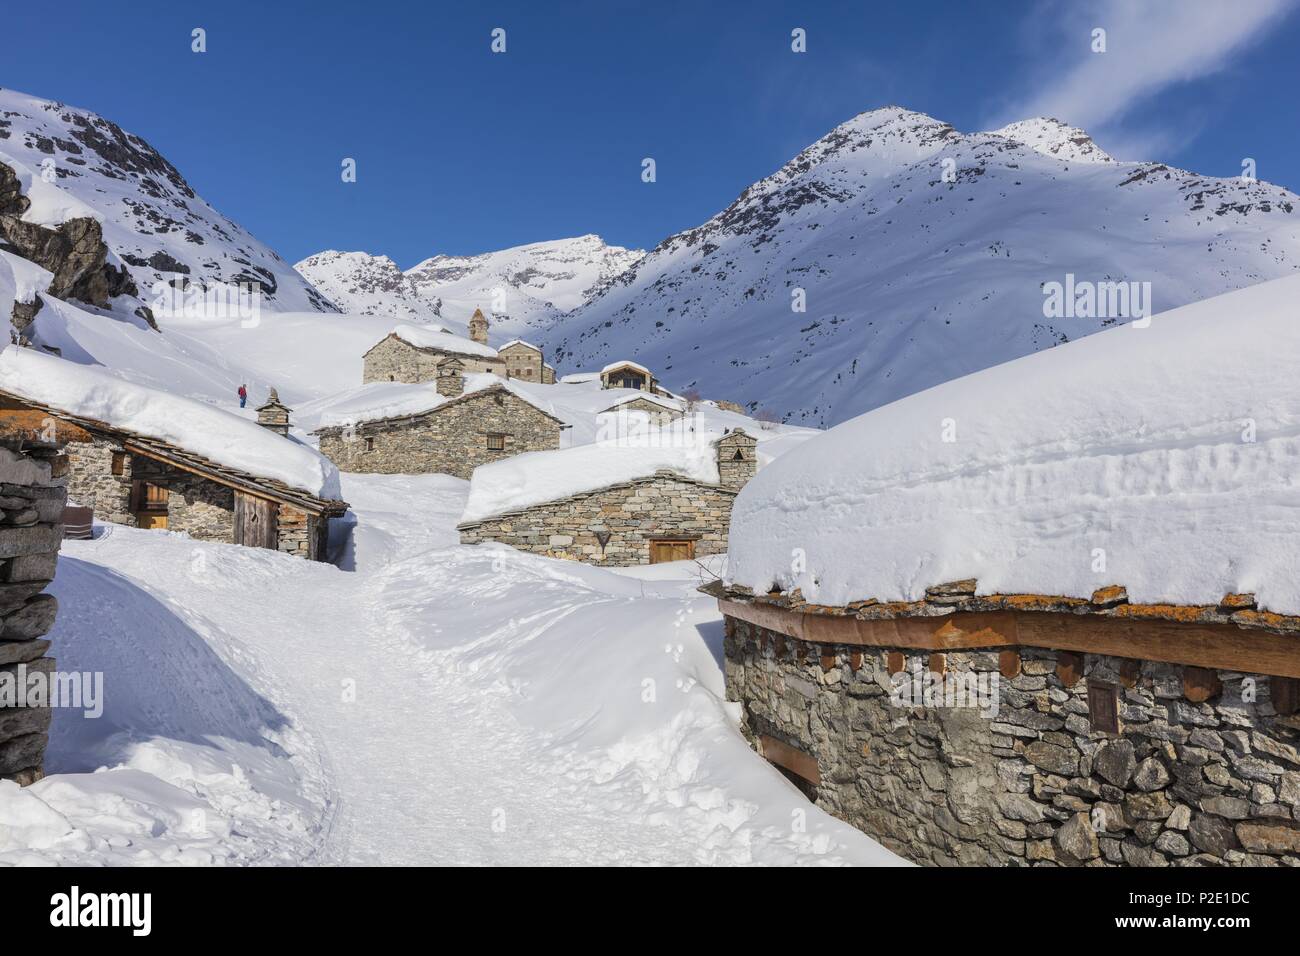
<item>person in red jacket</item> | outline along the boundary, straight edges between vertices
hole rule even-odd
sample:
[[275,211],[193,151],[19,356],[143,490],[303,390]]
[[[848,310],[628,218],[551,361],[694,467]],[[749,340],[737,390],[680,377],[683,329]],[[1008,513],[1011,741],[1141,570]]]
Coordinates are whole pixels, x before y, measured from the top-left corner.
[[241,408],[246,407],[247,395],[247,389],[245,384],[241,384],[238,390],[239,403]]

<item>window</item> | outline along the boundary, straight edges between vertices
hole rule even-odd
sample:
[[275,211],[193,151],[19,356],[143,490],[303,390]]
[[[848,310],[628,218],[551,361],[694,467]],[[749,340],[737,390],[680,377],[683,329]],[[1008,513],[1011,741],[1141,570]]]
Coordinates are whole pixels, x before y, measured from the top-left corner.
[[487,449],[493,451],[504,451],[506,447],[506,435],[501,433],[489,433],[486,435]]
[[374,451],[374,437],[367,437],[365,440],[365,451],[370,452]]
[[113,452],[111,460],[111,473],[116,476],[120,476],[124,475],[125,469],[125,452]]

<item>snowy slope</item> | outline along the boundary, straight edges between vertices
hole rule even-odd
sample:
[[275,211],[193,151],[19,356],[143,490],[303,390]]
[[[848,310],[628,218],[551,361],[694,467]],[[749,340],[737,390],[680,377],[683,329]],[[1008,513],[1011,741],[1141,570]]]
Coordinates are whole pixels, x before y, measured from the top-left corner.
[[459,547],[453,525],[465,502],[465,483],[448,477],[345,476],[344,491],[359,515],[346,571],[266,550],[192,541],[180,534],[115,527],[92,541],[67,541],[54,591],[65,606],[51,635],[62,670],[103,671],[107,708],[98,720],[68,708],[56,711],[46,779],[24,790],[0,784],[0,863],[131,864],[291,863],[356,864],[900,864],[899,858],[814,806],[750,749],[733,724],[719,664],[722,624],[715,601],[697,593],[693,565],[657,565],[653,580],[488,547]]
[[[543,338],[551,361],[562,370],[596,368],[624,355],[636,355],[676,391],[693,386],[708,395],[771,408],[800,424],[831,424],[948,379],[1094,332],[1110,321],[1102,318],[1044,318],[1043,283],[1067,279],[1149,281],[1156,312],[1291,273],[1300,265],[1300,216],[1295,195],[1268,183],[1206,177],[1156,164],[1113,162],[1080,131],[1053,120],[1028,120],[995,133],[963,134],[928,116],[892,107],[862,114],[833,130],[706,223],[663,241],[603,295],[560,320]],[[806,312],[792,309],[798,289],[806,292]]]
[[[1300,276],[1290,276],[1157,315],[1146,328],[1128,325],[937,386],[844,423],[760,471],[739,495],[732,516],[730,576],[757,591],[798,586],[813,603],[838,604],[869,598],[885,601],[921,599],[927,586],[975,577],[980,593],[1033,593],[1087,598],[1100,586],[1123,585],[1133,603],[1217,604],[1225,594],[1253,592],[1262,609],[1300,615],[1300,507],[1295,478],[1300,451]],[[807,567],[794,574],[790,556],[802,548]]]
[[145,141],[97,114],[0,88],[0,163],[20,166],[33,176],[37,206],[45,213],[30,219],[51,226],[72,217],[87,215],[102,223],[106,245],[132,274],[142,299],[163,315],[150,292],[156,282],[176,282],[187,287],[250,283],[262,289],[264,309],[287,311],[335,311],[332,305],[273,251],[199,197],[178,170]]

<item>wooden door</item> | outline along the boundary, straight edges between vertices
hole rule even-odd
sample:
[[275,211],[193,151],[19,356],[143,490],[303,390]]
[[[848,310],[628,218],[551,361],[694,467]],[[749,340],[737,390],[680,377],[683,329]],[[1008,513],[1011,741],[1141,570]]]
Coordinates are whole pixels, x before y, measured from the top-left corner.
[[234,543],[247,546],[273,549],[277,549],[277,505],[273,502],[236,491],[234,518]]
[[168,525],[169,492],[165,486],[137,480],[133,487],[134,513],[138,527],[142,529],[166,529]]
[[691,540],[681,540],[651,539],[650,544],[650,563],[655,564],[676,561],[693,559],[695,552],[695,542]]

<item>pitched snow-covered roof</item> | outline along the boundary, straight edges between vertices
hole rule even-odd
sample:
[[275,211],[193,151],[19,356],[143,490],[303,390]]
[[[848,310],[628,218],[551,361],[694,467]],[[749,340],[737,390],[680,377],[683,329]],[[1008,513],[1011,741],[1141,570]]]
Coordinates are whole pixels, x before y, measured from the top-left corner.
[[335,500],[341,497],[339,473],[333,464],[313,449],[278,434],[247,419],[208,404],[126,381],[101,368],[83,365],[11,345],[0,351],[0,391],[53,411],[168,444],[221,466],[277,482],[317,498]]
[[395,327],[389,334],[398,338],[417,348],[489,358],[496,358],[498,354],[495,349],[462,336],[455,335],[435,326],[401,324]]
[[640,371],[644,373],[648,376],[652,374],[648,368],[630,360],[621,360],[609,364],[603,367],[600,373],[602,375],[614,370],[625,367],[629,367]]
[[472,474],[469,496],[460,523],[472,523],[496,515],[638,479],[653,477],[658,471],[669,470],[687,479],[712,484],[719,482],[714,434],[700,434],[690,441],[663,445],[650,441],[644,443],[593,443],[560,450],[527,453],[478,467]]
[[513,346],[522,346],[542,354],[543,350],[539,347],[529,342],[519,339],[514,339],[499,347],[498,351],[502,351]]
[[531,389],[520,386],[517,380],[504,378],[491,373],[465,374],[462,395],[450,398],[439,394],[434,382],[410,383],[380,382],[368,383],[327,399],[306,404],[297,413],[299,425],[308,431],[418,416],[477,393],[495,388],[508,391],[564,424],[568,423],[553,403],[547,401]]
[[559,382],[563,384],[584,384],[588,382],[599,380],[601,373],[595,372],[585,372],[583,373],[571,373],[560,377]]
[[[1255,286],[1158,315],[1146,327],[1122,326],[938,386],[845,422],[763,469],[743,490],[733,510],[728,581],[758,592],[799,588],[805,600],[823,605],[922,599],[928,586],[976,578],[980,594],[1032,594],[1087,598],[1104,585],[1122,585],[1134,604],[1208,605],[1228,594],[1254,593],[1261,607],[1280,614],[1300,614],[1300,496],[1296,492],[1300,437],[1300,275]],[[803,570],[793,570],[792,548],[804,554]]]
[[630,402],[643,401],[658,405],[667,409],[678,411],[684,410],[681,402],[672,399],[659,396],[652,393],[639,391],[632,391],[631,393],[621,395],[607,407],[606,411],[611,411]]

